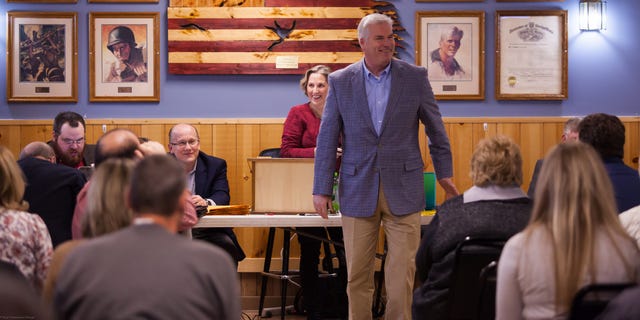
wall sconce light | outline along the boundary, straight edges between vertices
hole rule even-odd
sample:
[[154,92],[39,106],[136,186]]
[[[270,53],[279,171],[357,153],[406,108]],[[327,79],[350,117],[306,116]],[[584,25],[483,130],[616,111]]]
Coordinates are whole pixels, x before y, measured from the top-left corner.
[[606,13],[607,5],[606,1],[596,0],[580,0],[579,5],[579,26],[580,30],[606,30]]

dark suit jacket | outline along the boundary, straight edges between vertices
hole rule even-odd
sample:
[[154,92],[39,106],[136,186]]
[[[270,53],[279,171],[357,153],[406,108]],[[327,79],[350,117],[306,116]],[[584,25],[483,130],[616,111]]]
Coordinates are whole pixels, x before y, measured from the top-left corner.
[[535,194],[535,189],[537,184],[537,180],[543,163],[543,159],[539,159],[536,163],[528,189],[527,193],[529,197],[529,198],[533,199]]
[[29,202],[29,212],[38,214],[44,221],[49,231],[54,247],[67,240],[71,239],[71,223],[77,195],[86,182],[84,175],[78,170],[62,165],[55,164],[38,158],[28,157],[18,161],[18,163],[25,175],[27,184],[24,195],[24,199]]
[[200,150],[198,156],[195,177],[195,194],[199,195],[204,198],[213,200],[218,205],[228,205],[230,202],[229,187],[227,177],[227,162],[223,159],[208,155]]
[[625,165],[622,159],[613,157],[614,158],[603,158],[605,168],[611,180],[613,187],[619,214],[640,204],[640,177],[637,171]]
[[[198,155],[195,176],[195,194],[207,199],[211,199],[218,205],[228,205],[230,202],[229,188],[227,176],[227,165],[226,160],[212,156],[200,151]],[[231,255],[236,261],[240,261],[244,259],[245,255],[232,229],[233,228],[201,228],[192,230],[192,234],[195,239],[200,239],[212,243],[221,247]]]

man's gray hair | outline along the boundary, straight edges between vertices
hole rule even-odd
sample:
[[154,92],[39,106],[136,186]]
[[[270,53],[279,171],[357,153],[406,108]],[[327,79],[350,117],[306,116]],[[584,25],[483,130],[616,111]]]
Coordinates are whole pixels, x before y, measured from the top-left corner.
[[578,127],[581,120],[581,118],[577,117],[572,117],[565,122],[564,129],[564,134],[568,134],[572,132],[578,132]]
[[374,13],[366,16],[362,18],[359,24],[357,29],[358,35],[358,39],[362,39],[368,37],[368,32],[369,26],[382,23],[386,23],[393,27],[393,20],[389,17],[383,14],[378,13]]
[[54,157],[55,153],[52,147],[45,143],[40,141],[36,141],[30,143],[26,145],[20,153],[19,159],[23,159],[29,157],[41,157],[46,159],[50,159]]

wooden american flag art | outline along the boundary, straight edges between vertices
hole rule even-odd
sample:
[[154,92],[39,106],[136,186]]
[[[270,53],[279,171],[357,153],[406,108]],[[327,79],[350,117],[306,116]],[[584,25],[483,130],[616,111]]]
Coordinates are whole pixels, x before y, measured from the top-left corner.
[[393,6],[387,2],[368,0],[217,0],[171,0],[168,10],[168,56],[169,72],[173,74],[301,74],[313,65],[324,64],[335,70],[342,68],[360,59],[362,55],[357,39],[357,26],[361,18],[368,14],[376,12],[383,13],[394,19],[394,32],[404,30],[397,22],[397,17]]

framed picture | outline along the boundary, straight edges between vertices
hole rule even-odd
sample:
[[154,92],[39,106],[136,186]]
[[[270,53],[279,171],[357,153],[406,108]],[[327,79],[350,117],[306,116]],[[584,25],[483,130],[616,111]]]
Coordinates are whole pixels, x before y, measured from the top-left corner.
[[157,3],[160,1],[156,0],[88,0],[89,3]]
[[485,40],[484,36],[485,26],[485,13],[481,11],[418,11],[416,15],[416,64],[426,67],[428,71],[428,77],[437,100],[483,100],[485,96],[484,82]]
[[415,2],[482,2],[485,0],[415,0]]
[[497,100],[561,100],[568,98],[568,82],[567,61],[568,57],[567,30],[567,10],[545,10],[541,11],[496,11],[496,46],[495,95]]
[[90,101],[95,102],[119,101],[134,102],[158,102],[160,97],[159,70],[159,12],[90,12],[89,43],[89,61]]
[[77,0],[7,0],[7,2],[18,3],[77,3]]
[[7,102],[77,102],[77,14],[73,12],[8,12],[7,63]]

